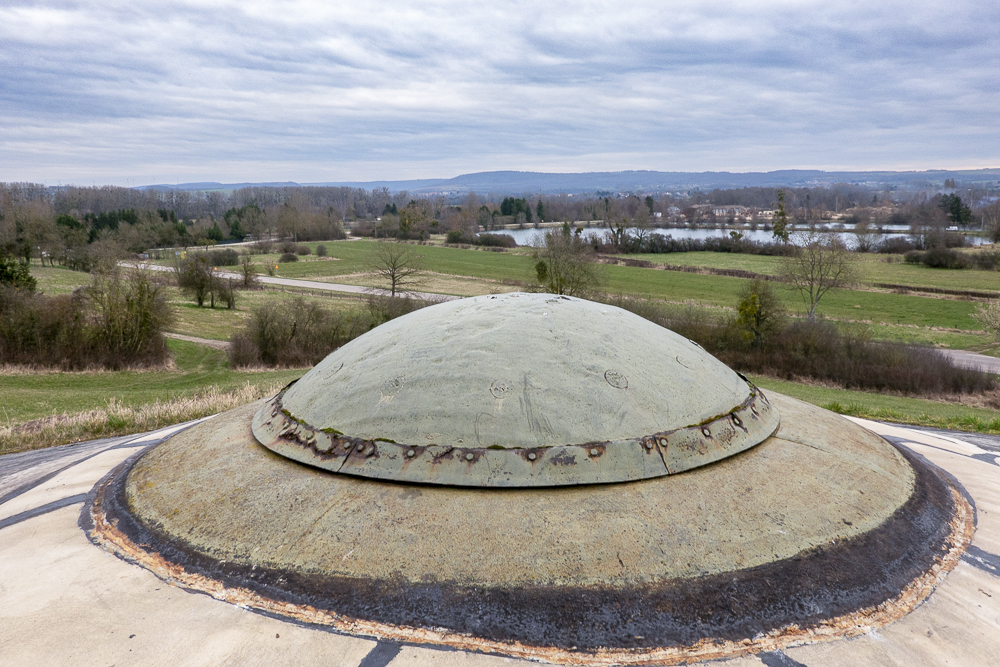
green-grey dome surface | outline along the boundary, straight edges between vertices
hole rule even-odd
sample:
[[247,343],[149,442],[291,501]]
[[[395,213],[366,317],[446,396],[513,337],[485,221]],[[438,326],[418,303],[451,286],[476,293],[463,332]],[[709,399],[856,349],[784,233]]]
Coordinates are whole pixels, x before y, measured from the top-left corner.
[[334,471],[385,479],[476,486],[538,486],[625,481],[680,472],[740,452],[762,441],[777,429],[778,413],[750,383],[687,339],[620,308],[563,296],[517,293],[464,299],[429,307],[391,321],[335,351],[257,414],[252,428],[259,441],[284,456]]

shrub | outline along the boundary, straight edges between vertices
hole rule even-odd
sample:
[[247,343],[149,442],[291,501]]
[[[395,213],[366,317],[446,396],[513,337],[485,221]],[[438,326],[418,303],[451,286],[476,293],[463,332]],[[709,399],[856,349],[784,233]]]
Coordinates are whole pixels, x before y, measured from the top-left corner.
[[311,251],[309,247],[305,245],[300,245],[295,248],[295,253],[300,256],[306,256],[311,254]]
[[20,261],[11,256],[0,256],[0,287],[9,287],[24,290],[32,294],[35,290],[37,285],[37,281],[30,273],[29,265],[25,262]]
[[171,320],[171,314],[161,285],[154,283],[149,273],[137,270],[126,272],[117,268],[111,273],[97,273],[87,291],[98,328],[96,345],[106,367],[116,368],[162,362],[168,353],[162,333]]
[[727,237],[712,237],[704,239],[676,239],[671,236],[654,233],[644,238],[641,242],[633,236],[617,244],[607,238],[596,241],[596,249],[600,252],[610,253],[619,252],[630,252],[663,254],[679,252],[693,252],[704,251],[775,256],[788,256],[795,252],[795,246],[781,243],[765,243],[741,238]]
[[370,329],[391,320],[432,304],[434,302],[409,295],[397,297],[372,294],[368,296],[367,302],[368,314],[370,318]]
[[517,244],[513,237],[507,234],[497,234],[489,233],[473,234],[466,230],[450,230],[446,236],[446,243],[451,244],[461,244],[481,246],[486,247],[509,248],[517,247]]
[[983,251],[966,258],[973,262],[977,268],[984,270],[997,270],[1000,265],[1000,252],[990,251]]
[[254,243],[249,246],[248,247],[251,254],[270,254],[273,249],[273,242],[266,240],[262,240]]
[[870,340],[866,329],[840,329],[827,322],[798,321],[789,326],[765,349],[743,353],[731,351],[718,354],[720,359],[746,372],[766,373],[787,378],[808,377],[834,382],[848,388],[899,392],[905,394],[974,393],[994,388],[996,381],[989,375],[955,366],[948,357],[933,349]]
[[921,263],[931,268],[958,269],[963,269],[968,268],[970,262],[965,255],[959,253],[952,249],[939,246],[935,246],[926,251],[922,252],[914,250],[906,253],[905,258],[905,262],[913,264],[917,264]]
[[464,230],[452,230],[446,233],[446,243],[451,244],[471,244],[474,242],[473,235]]
[[316,255],[319,257],[327,257],[327,249],[325,245],[319,243],[316,250]]
[[253,310],[244,327],[233,335],[230,351],[230,364],[235,367],[255,366],[259,364],[287,367],[310,366],[316,364],[332,351],[367,330],[367,320],[328,311],[317,304],[298,298],[289,302],[266,304]]
[[287,242],[282,243],[280,247],[280,251],[285,254],[294,253],[297,247],[295,243],[285,241]]
[[146,272],[117,269],[95,275],[91,285],[68,295],[50,297],[9,287],[0,287],[0,363],[60,368],[66,370],[100,367],[115,370],[129,367],[158,365],[167,358],[167,350],[162,331],[169,324],[170,312],[161,287]]
[[903,237],[890,237],[882,240],[877,246],[876,251],[882,254],[904,254],[917,248],[914,243]]
[[503,248],[516,248],[517,244],[513,237],[507,234],[495,234],[483,233],[475,236],[474,244],[481,246]]
[[846,388],[899,392],[904,394],[977,393],[995,388],[996,380],[991,375],[955,366],[949,358],[934,349],[872,341],[867,328],[860,326],[838,327],[826,321],[796,320],[756,346],[749,340],[737,317],[713,314],[708,310],[691,306],[678,308],[649,300],[631,299],[619,296],[607,299],[608,303],[631,311],[694,341],[728,365],[743,372],[771,375],[788,379],[811,378],[836,383]]
[[186,259],[181,261],[176,268],[177,284],[181,291],[194,299],[199,307],[203,307],[207,299],[210,303],[210,307],[215,308],[217,298],[230,309],[235,308],[236,300],[236,294],[232,279],[223,277],[216,274],[204,255]]
[[207,263],[214,267],[221,266],[234,266],[238,265],[240,260],[239,254],[235,249],[229,248],[217,249],[211,250],[205,253]]
[[926,251],[923,261],[925,265],[934,268],[963,269],[967,267],[968,263],[963,255],[949,248],[935,247]]
[[298,262],[298,257],[296,254],[289,252],[282,254],[279,258],[279,262],[281,263]]
[[254,289],[260,286],[260,282],[258,279],[258,270],[252,259],[250,254],[244,254],[241,260],[240,267],[240,273],[242,282],[241,286],[245,289]]
[[229,358],[231,367],[243,367],[260,365],[294,367],[314,365],[340,346],[382,323],[431,304],[431,302],[414,298],[396,298],[373,295],[368,298],[367,308],[350,313],[332,313],[314,302],[308,302],[301,298],[289,302],[271,303],[254,309],[243,327],[234,334],[231,340]]
[[785,328],[785,310],[781,301],[769,283],[759,278],[746,282],[739,292],[738,314],[734,324],[744,335],[749,344],[756,349],[761,347]]

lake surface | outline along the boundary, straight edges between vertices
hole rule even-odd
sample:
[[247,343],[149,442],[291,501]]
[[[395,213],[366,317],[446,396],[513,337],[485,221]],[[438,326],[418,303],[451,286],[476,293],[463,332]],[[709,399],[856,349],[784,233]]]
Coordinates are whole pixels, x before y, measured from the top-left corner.
[[[657,228],[648,231],[677,239],[703,239],[729,237],[729,229],[681,228]],[[527,229],[505,230],[493,232],[512,236],[518,245],[543,245],[545,231],[559,231],[559,228],[536,229]],[[903,225],[882,225],[882,232],[876,234],[878,241],[891,238],[910,238],[910,227]],[[771,231],[746,229],[740,229],[744,239],[760,242],[773,242],[774,237]],[[853,248],[856,244],[856,236],[852,231],[832,230],[818,231],[823,235],[837,234],[848,247]],[[790,242],[800,244],[804,242],[808,229],[793,229],[790,233]],[[608,230],[598,227],[584,227],[582,232],[583,236],[603,236]],[[967,236],[967,242],[971,245],[981,245],[990,241],[986,238]]]

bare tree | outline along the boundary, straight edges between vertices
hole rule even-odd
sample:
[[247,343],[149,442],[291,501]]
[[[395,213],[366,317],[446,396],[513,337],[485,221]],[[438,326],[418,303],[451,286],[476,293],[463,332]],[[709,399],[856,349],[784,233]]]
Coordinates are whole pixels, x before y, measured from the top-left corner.
[[860,221],[855,224],[853,231],[855,235],[857,253],[866,253],[874,251],[878,243],[879,235],[877,231],[873,228],[868,221]]
[[988,232],[992,241],[996,242],[1000,241],[1000,201],[995,201],[980,211],[983,229]]
[[391,297],[410,291],[421,283],[422,268],[420,259],[409,245],[392,241],[377,242],[372,257],[371,269],[378,277],[388,285]]
[[582,239],[580,234],[571,234],[568,224],[564,223],[562,231],[545,233],[545,245],[539,250],[539,258],[535,266],[537,282],[543,291],[572,296],[583,297],[596,291],[602,286],[603,278],[593,250],[587,242]]
[[782,266],[782,275],[785,281],[798,290],[808,308],[808,318],[814,321],[816,309],[820,301],[830,290],[844,287],[852,283],[855,277],[854,257],[838,237],[832,236],[821,240],[815,233],[806,238],[806,243],[791,256],[784,259]]
[[1000,340],[1000,301],[994,300],[978,307],[977,312],[973,313],[972,317],[983,325],[987,332],[993,335],[996,339]]

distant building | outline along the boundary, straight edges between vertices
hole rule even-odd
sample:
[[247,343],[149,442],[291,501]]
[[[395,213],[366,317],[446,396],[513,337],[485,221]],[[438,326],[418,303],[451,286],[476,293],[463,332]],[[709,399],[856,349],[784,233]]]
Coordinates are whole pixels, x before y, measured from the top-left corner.
[[737,218],[743,218],[748,216],[750,212],[750,208],[740,205],[716,205],[712,207],[712,213],[717,217],[721,217],[726,218],[730,217]]

